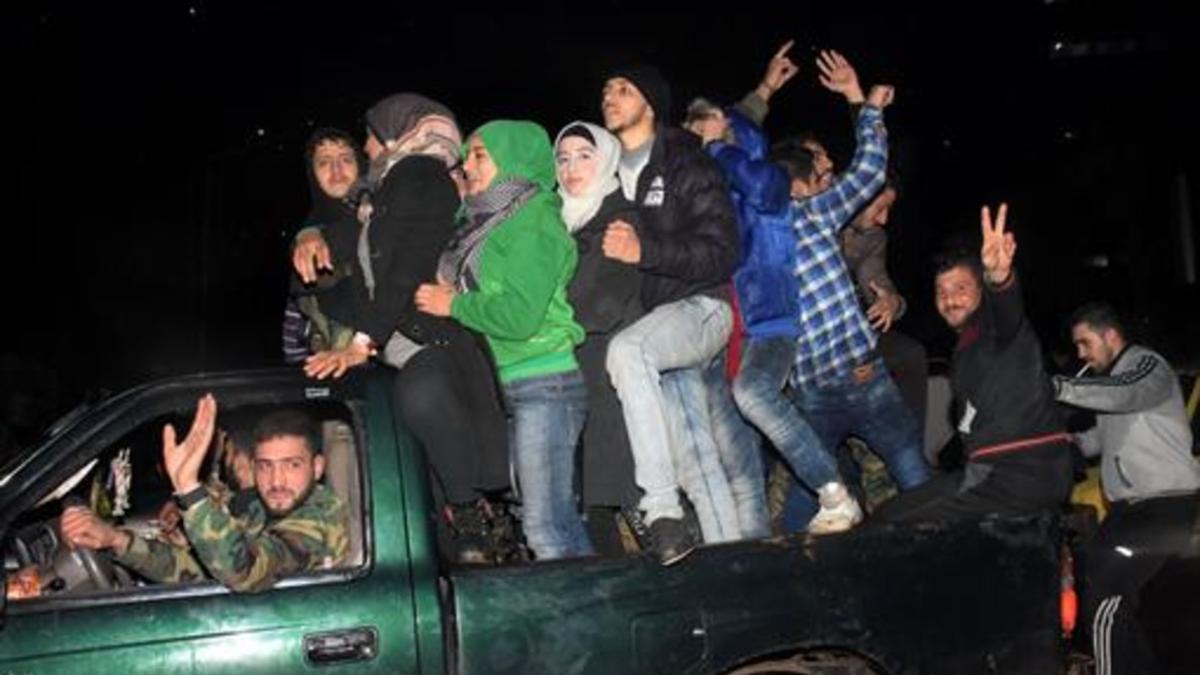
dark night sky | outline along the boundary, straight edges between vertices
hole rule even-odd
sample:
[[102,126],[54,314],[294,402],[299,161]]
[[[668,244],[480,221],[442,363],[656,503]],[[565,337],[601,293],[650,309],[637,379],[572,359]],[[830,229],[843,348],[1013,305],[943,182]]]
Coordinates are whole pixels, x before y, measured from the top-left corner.
[[[701,10],[699,3],[652,11],[635,2],[558,3],[545,10],[407,11],[408,2],[378,6],[326,3],[323,12],[274,3],[247,10],[242,3],[164,2],[137,11],[102,2],[85,9],[26,10],[9,24],[8,106],[21,160],[14,163],[16,212],[6,226],[9,310],[0,355],[9,392],[30,381],[58,383],[52,407],[93,386],[117,389],[153,377],[191,371],[276,363],[286,267],[286,236],[306,211],[307,193],[300,154],[311,125],[336,125],[360,134],[362,110],[392,91],[413,90],[441,99],[457,111],[465,131],[493,117],[531,117],[553,131],[573,118],[596,119],[599,88],[607,68],[636,61],[656,61],[672,80],[677,110],[694,94],[731,102],[756,83],[774,47],[791,37],[803,71],[777,98],[766,129],[774,136],[814,127],[844,163],[852,149],[845,104],[815,83],[814,49],[836,47],[853,61],[864,84],[889,80],[899,91],[888,121],[906,188],[891,227],[893,272],[914,307],[904,329],[930,341],[938,335],[929,307],[928,253],[950,231],[976,232],[979,203],[1010,199],[1032,312],[1049,346],[1064,342],[1058,318],[1081,300],[1107,296],[1129,308],[1172,348],[1198,337],[1178,310],[1198,307],[1196,286],[1181,281],[1175,185],[1186,176],[1195,213],[1194,112],[1183,105],[1194,60],[1185,21],[1150,2],[1022,1],[954,4],[951,11],[853,3],[762,3],[787,10]],[[1104,254],[1111,262],[1106,269],[1085,269],[1082,258]]]

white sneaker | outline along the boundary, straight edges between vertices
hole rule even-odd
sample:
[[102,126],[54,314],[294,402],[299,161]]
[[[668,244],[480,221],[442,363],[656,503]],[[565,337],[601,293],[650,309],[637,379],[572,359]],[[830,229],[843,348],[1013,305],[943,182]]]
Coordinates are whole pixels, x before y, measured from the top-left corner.
[[827,534],[845,531],[850,529],[861,521],[864,515],[857,501],[848,492],[843,484],[836,482],[832,482],[823,486],[818,490],[820,509],[808,524],[807,532],[811,534]]

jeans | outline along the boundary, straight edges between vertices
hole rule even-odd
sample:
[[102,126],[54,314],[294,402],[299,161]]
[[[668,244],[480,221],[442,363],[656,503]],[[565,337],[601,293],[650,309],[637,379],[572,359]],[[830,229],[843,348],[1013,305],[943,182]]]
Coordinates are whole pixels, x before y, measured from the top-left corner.
[[662,517],[683,518],[683,513],[677,492],[678,484],[672,458],[672,437],[670,412],[660,379],[663,372],[708,364],[727,342],[732,326],[732,315],[728,304],[717,299],[697,295],[658,307],[614,336],[606,356],[606,368],[621,401],[635,465],[635,480],[644,493],[639,505],[648,524]]
[[587,393],[582,374],[577,370],[528,378],[504,384],[503,390],[511,415],[510,437],[522,502],[522,520],[527,542],[538,560],[588,555],[593,551],[580,515],[575,492],[575,470],[576,448],[587,413]]
[[783,456],[796,476],[814,492],[827,483],[841,480],[829,446],[824,444],[797,408],[785,395],[784,390],[794,362],[796,350],[795,340],[786,336],[767,338],[751,338],[745,343],[741,367],[733,387],[733,396],[742,412],[772,443]]
[[687,495],[694,508],[704,542],[717,543],[737,540],[741,537],[737,510],[730,482],[723,467],[708,408],[707,395],[703,374],[706,366],[700,366],[673,370],[662,375],[661,384],[668,405],[672,434],[671,447],[676,479]]
[[758,434],[747,422],[739,411],[725,373],[727,350],[723,351],[703,372],[713,434],[724,471],[728,479],[736,506],[741,538],[746,539],[762,538],[770,535],[770,529],[765,490],[765,474],[763,466],[761,440]]
[[860,383],[851,375],[834,385],[819,386],[812,383],[802,383],[792,388],[792,398],[825,448],[836,449],[848,435],[857,436],[882,458],[900,490],[909,490],[927,481],[934,474],[923,456],[920,428],[910,409],[906,406],[880,358],[863,367],[871,370]]

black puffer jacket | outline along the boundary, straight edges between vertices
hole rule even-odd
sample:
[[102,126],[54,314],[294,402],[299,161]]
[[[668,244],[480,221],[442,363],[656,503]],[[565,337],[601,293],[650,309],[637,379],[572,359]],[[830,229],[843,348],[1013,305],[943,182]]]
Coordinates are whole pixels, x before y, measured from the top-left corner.
[[723,174],[715,162],[703,152],[697,136],[680,130],[660,127],[655,138],[648,163],[639,175],[635,201],[638,206],[641,223],[638,229],[642,252],[640,268],[643,273],[642,300],[647,310],[697,294],[728,298],[728,282],[741,253],[735,213]]

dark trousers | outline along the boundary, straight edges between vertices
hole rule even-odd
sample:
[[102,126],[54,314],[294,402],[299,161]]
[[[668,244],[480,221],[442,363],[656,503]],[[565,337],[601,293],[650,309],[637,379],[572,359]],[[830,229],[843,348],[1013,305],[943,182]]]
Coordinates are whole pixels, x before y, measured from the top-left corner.
[[1073,481],[1071,449],[1067,444],[1054,444],[984,460],[969,461],[964,470],[942,475],[913,490],[901,494],[882,505],[875,515],[881,522],[948,522],[978,518],[988,515],[1012,516],[1062,508],[1069,496]]
[[462,503],[478,499],[481,491],[500,490],[508,487],[507,427],[489,363],[473,344],[457,346],[428,346],[412,357],[397,374],[394,384],[394,401],[398,416],[421,443],[430,466],[447,502]]
[[1200,496],[1195,493],[1181,496],[1151,498],[1134,502],[1115,502],[1092,542],[1086,547],[1083,568],[1084,589],[1079,623],[1092,645],[1098,673],[1151,675],[1162,671],[1137,616],[1139,597],[1142,589],[1158,572],[1167,561],[1186,547],[1191,528],[1196,518]]

